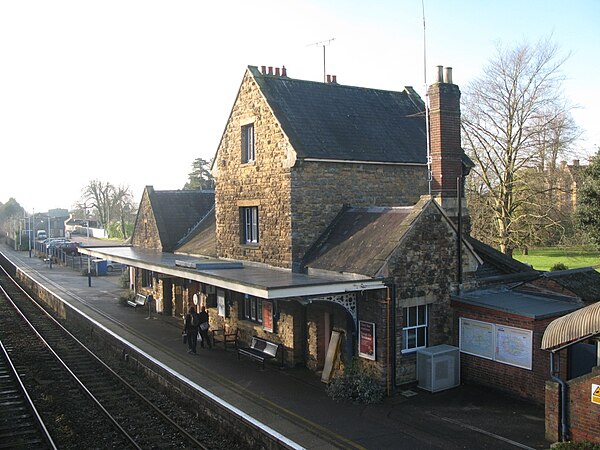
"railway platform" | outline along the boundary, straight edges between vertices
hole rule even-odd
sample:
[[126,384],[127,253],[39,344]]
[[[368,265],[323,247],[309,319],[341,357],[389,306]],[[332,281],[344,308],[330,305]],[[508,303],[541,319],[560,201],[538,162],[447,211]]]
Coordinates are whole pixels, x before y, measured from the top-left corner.
[[125,291],[118,286],[119,276],[93,277],[89,288],[87,277],[70,268],[57,265],[49,266],[41,259],[2,245],[0,250],[20,268],[74,307],[183,377],[279,434],[289,447],[316,449],[338,448],[359,449],[477,449],[550,448],[544,437],[544,411],[542,406],[529,404],[480,387],[467,385],[434,394],[414,388],[399,389],[395,395],[376,405],[359,405],[335,402],[326,395],[325,386],[315,374],[303,368],[283,369],[271,364],[263,371],[261,365],[249,359],[238,360],[236,352],[231,349],[198,347],[198,355],[189,354],[181,338],[182,323],[180,319],[148,313],[148,308],[134,308],[120,303],[118,299]]

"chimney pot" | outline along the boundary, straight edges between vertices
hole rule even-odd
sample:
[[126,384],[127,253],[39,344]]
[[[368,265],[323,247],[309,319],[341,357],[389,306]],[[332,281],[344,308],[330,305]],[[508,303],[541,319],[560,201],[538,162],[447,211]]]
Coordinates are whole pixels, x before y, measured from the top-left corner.
[[266,66],[262,65],[264,66],[261,66],[261,71],[264,76],[266,73]]
[[284,65],[282,68],[282,76],[285,77],[287,76],[287,71]]
[[326,79],[327,83],[331,83],[331,75],[327,74]]
[[442,83],[443,81],[443,66],[439,65],[435,67],[437,67],[437,78],[435,82],[438,83]]
[[336,75],[332,75],[332,83],[337,83],[337,77]]
[[452,84],[452,67],[446,67],[444,70],[444,83]]
[[273,68],[274,67],[270,66],[268,68],[268,73],[269,75],[273,75]]
[[574,160],[573,161],[573,166],[579,166],[580,162],[580,160],[576,159]]
[[275,69],[275,76],[280,76],[280,69],[281,68],[277,67]]

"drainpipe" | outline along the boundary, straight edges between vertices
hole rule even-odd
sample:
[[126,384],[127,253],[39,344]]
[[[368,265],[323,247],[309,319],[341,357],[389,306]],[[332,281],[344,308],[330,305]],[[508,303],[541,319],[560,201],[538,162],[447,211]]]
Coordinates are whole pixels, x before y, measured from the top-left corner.
[[390,349],[391,343],[391,329],[390,331],[391,323],[390,292],[390,288],[386,286],[386,321],[387,319],[386,328],[386,364],[387,362],[386,379],[387,395],[391,397],[391,373],[390,373],[392,365],[391,362],[391,353]]
[[563,442],[567,441],[569,437],[569,433],[568,429],[567,420],[566,400],[567,386],[566,382],[559,377],[557,372],[554,370],[555,366],[555,352],[551,352],[550,356],[551,374],[551,378],[555,381],[560,384],[560,397],[561,401],[560,416],[560,422],[561,426],[560,439]]

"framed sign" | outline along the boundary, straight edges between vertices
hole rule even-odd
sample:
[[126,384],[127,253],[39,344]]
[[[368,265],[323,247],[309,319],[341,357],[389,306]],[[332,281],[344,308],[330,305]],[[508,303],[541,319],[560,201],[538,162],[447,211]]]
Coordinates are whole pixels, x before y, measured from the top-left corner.
[[269,332],[273,332],[273,304],[271,301],[263,300],[262,303],[262,308],[263,312],[262,316],[263,322],[263,329]]
[[226,317],[225,295],[225,291],[220,289],[218,290],[217,291],[217,304],[218,316],[222,317]]
[[493,359],[494,355],[494,325],[489,323],[460,317],[460,351],[462,352],[489,359]]
[[375,360],[375,323],[369,322],[359,321],[359,356],[371,360]]
[[532,369],[532,331],[505,326],[496,325],[495,360],[501,362],[523,368],[528,369]]

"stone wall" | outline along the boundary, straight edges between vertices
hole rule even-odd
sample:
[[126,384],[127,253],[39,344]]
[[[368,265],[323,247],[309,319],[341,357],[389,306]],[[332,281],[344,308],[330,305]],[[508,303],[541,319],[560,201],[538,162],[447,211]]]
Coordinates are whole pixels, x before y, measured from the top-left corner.
[[[396,383],[401,384],[414,381],[416,377],[416,352],[403,352],[403,308],[420,305],[429,305],[428,346],[444,344],[452,345],[453,325],[450,303],[451,290],[456,286],[457,276],[456,245],[455,234],[445,218],[436,207],[430,204],[421,211],[415,219],[400,245],[390,260],[389,266],[396,290],[395,294],[396,308],[395,314],[396,346]],[[463,251],[463,257],[467,259],[467,252]]]
[[[220,257],[255,261],[281,267],[291,268],[291,215],[290,192],[290,170],[284,167],[289,146],[288,142],[252,77],[247,73],[242,83],[238,97],[233,108],[219,147],[216,162],[217,172],[215,196],[216,216],[217,253]],[[246,245],[242,243],[240,208],[245,206],[258,206],[259,222],[259,243],[255,245]],[[242,164],[241,126],[249,123],[254,123],[256,161]]]
[[[295,153],[252,77],[247,73],[243,81],[220,144],[216,162],[217,173],[215,199],[216,207],[217,252],[220,257],[251,260],[285,268],[292,268],[294,263],[299,263],[305,253],[345,205],[360,206],[408,206],[416,203],[421,195],[427,192],[426,166],[335,163],[297,160],[292,165]],[[242,244],[240,206],[259,206],[259,242],[256,246]],[[242,151],[241,126],[254,123],[256,161],[242,163]]]
[[299,262],[310,247],[325,230],[346,204],[356,207],[373,206],[409,206],[417,203],[421,195],[427,193],[426,166],[420,166],[371,164],[356,164],[336,162],[297,161],[291,174],[292,230],[292,250],[294,262]]
[[140,204],[133,233],[131,242],[133,246],[162,251],[162,246],[157,226],[150,202],[148,191],[153,188],[148,186],[144,191]]

